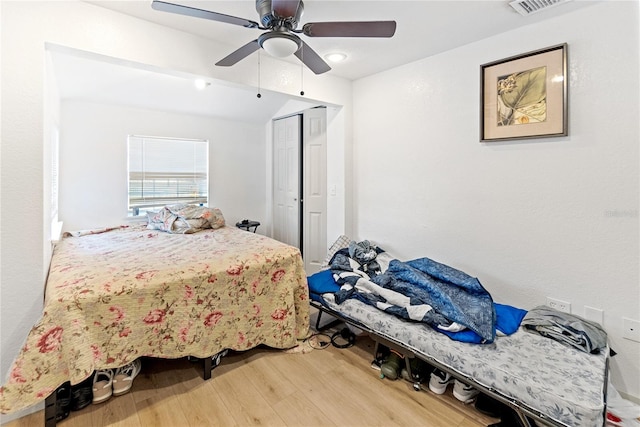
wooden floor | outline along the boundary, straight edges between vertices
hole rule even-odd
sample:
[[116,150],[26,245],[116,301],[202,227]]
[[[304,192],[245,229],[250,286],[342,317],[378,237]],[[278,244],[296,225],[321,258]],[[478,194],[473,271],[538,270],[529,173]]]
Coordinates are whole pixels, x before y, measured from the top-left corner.
[[[325,349],[296,354],[264,348],[258,348],[242,353],[230,353],[214,371],[211,380],[204,381],[201,376],[201,365],[184,359],[171,360],[143,359],[142,373],[135,379],[131,392],[71,414],[57,425],[64,427],[124,426],[129,427],[248,426],[410,426],[473,427],[486,426],[498,421],[478,413],[472,405],[464,405],[451,396],[451,389],[442,397],[427,391],[414,391],[411,384],[402,380],[380,379],[379,372],[371,368],[373,342],[367,337],[358,337],[356,346],[342,350],[331,346]],[[5,427],[42,427],[44,423],[43,410],[9,423]]]

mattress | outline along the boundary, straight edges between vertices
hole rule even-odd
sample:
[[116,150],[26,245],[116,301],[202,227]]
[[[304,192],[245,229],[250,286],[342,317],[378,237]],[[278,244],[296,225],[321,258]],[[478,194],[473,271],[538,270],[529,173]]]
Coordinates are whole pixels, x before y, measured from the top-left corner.
[[608,362],[608,349],[597,354],[590,354],[568,347],[548,338],[520,329],[512,335],[497,337],[492,344],[471,344],[455,341],[427,326],[392,316],[354,299],[348,299],[339,305],[335,303],[332,294],[323,294],[323,304],[331,310],[368,328],[383,337],[399,343],[427,361],[433,360],[449,369],[461,379],[466,379],[498,394],[542,419],[551,419],[556,425],[593,427],[604,425],[605,402]]

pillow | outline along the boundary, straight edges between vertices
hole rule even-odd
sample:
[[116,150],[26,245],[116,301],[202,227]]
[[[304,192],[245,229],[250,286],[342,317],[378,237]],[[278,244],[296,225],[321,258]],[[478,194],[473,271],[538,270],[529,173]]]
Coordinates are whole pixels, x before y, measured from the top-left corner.
[[321,270],[307,278],[310,292],[315,294],[334,293],[340,290],[340,286],[336,283],[333,277],[331,270]]
[[225,220],[220,208],[210,208],[192,205],[178,204],[163,207],[159,212],[147,212],[147,228],[159,230],[179,234],[188,234],[197,232],[208,228],[217,229],[225,226]]
[[211,227],[211,228],[215,229],[220,228],[225,226],[225,219],[220,209],[218,208],[209,208],[202,217],[207,219]]
[[328,267],[329,263],[335,254],[337,252],[342,249],[348,248],[351,241],[351,239],[345,235],[341,235],[332,245],[329,249],[327,256],[323,262],[321,266],[323,268]]

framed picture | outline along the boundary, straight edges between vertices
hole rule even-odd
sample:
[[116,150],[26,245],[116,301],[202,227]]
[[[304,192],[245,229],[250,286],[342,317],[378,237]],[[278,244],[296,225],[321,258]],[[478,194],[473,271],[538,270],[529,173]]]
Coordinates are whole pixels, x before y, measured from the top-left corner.
[[481,65],[481,93],[480,142],[486,142],[533,138],[541,138],[565,136],[568,134],[567,111],[567,43]]

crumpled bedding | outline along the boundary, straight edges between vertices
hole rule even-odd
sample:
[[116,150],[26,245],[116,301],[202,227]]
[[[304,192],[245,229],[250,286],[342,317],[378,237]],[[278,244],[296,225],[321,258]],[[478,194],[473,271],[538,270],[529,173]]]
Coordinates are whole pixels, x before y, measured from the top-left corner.
[[381,268],[376,259],[380,250],[374,245],[371,244],[367,239],[361,242],[351,241],[348,247],[349,253],[349,257],[357,261],[360,265],[359,269],[365,272],[369,275],[372,275],[380,273]]
[[[335,300],[339,304],[349,298],[353,298],[405,319],[427,323],[441,331],[456,333],[468,329],[477,334],[475,342],[490,343],[496,338],[496,313],[491,295],[483,287],[478,280],[458,270],[427,258],[422,258],[406,262],[393,259],[381,249],[376,259],[381,266],[380,275],[376,271],[369,274],[368,269],[342,249],[336,253],[330,263],[330,267],[336,281],[342,287],[335,295]],[[372,259],[367,259],[367,264],[371,263]]]
[[164,206],[159,212],[149,213],[147,228],[150,229],[163,231],[174,234],[190,234],[207,229],[215,229],[223,227],[225,222],[221,209],[183,204]]

